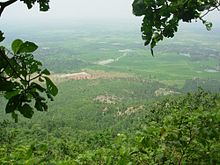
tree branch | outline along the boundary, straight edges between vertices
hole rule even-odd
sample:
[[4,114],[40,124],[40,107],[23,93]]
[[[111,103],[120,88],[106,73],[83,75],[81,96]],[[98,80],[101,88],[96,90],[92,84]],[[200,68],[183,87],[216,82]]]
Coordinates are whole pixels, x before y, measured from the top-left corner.
[[4,58],[4,59],[12,70],[17,77],[21,79],[19,80],[24,80],[17,72],[10,62],[7,56],[1,51],[0,52],[0,57]]
[[30,82],[42,76],[40,73],[39,75],[38,75],[34,77],[29,79],[28,81]]
[[0,3],[0,18],[5,8],[10,5],[16,2],[17,1],[19,0],[7,0],[9,1],[1,2]]

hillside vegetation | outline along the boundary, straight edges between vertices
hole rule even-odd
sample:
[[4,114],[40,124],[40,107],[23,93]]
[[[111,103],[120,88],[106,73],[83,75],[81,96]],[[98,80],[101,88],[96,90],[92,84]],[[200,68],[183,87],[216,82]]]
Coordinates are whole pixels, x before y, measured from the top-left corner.
[[[31,120],[25,119],[19,114],[19,122],[15,124],[11,118],[12,117],[4,114],[5,101],[0,99],[1,106],[0,129],[0,164],[80,164],[90,165],[95,164],[117,164],[122,165],[151,164],[220,164],[220,93],[220,63],[219,59],[220,54],[219,42],[220,38],[214,31],[211,37],[199,31],[195,32],[190,30],[179,33],[175,39],[164,43],[155,50],[156,57],[152,57],[150,53],[141,44],[141,40],[132,27],[119,29],[113,26],[97,27],[85,29],[77,27],[61,28],[57,30],[46,30],[30,32],[26,32],[23,37],[28,40],[37,41],[40,47],[35,56],[43,62],[45,66],[53,72],[50,78],[56,83],[59,89],[59,93],[54,102],[49,103],[49,111],[45,113],[36,112]],[[5,45],[9,45],[6,40]]]
[[[34,122],[23,121],[18,124],[3,122],[1,124],[1,145],[0,152],[1,158],[0,160],[1,164],[54,164],[130,164],[195,164],[199,162],[199,164],[218,164],[220,159],[220,138],[219,134],[220,124],[220,97],[217,95],[209,94],[200,89],[197,93],[176,97],[171,97],[163,99],[159,101],[146,102],[141,106],[130,107],[119,113],[113,109],[106,110],[106,115],[104,111],[90,111],[86,113],[74,111],[75,114],[82,115],[70,120],[67,116],[60,116],[60,119],[55,119],[48,116],[46,120],[41,116],[38,116]],[[68,116],[73,116],[72,112],[67,109]]]

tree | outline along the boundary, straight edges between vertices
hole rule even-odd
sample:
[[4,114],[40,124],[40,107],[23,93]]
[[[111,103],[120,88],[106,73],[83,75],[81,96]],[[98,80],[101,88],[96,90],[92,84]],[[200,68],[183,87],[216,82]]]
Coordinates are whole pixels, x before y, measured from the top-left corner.
[[133,11],[134,15],[139,16],[144,16],[143,21],[141,29],[142,33],[142,37],[145,42],[145,46],[150,45],[152,56],[153,54],[153,49],[159,41],[161,41],[165,38],[173,38],[176,31],[177,33],[180,20],[181,21],[190,23],[194,20],[197,21],[197,20],[201,21],[206,26],[207,30],[211,30],[212,23],[204,19],[205,16],[215,9],[219,10],[220,2],[219,0],[134,0],[133,5]]
[[[48,11],[49,9],[49,0],[20,0],[22,2],[26,4],[28,8],[29,9],[30,9],[37,3],[39,4],[40,10],[41,11]],[[5,8],[18,1],[20,1],[18,0],[7,0],[9,1],[0,2],[0,16],[1,16]]]
[[[8,101],[5,109],[6,113],[11,113],[17,123],[18,117],[17,112],[20,112],[23,116],[27,118],[31,118],[34,113],[34,109],[41,111],[47,111],[48,107],[47,104],[47,100],[45,96],[53,102],[53,96],[57,96],[58,90],[54,84],[49,78],[50,72],[46,69],[42,68],[42,63],[34,59],[33,53],[37,50],[38,47],[35,43],[27,41],[25,42],[19,39],[15,39],[11,45],[12,52],[3,46],[0,46],[0,92]],[[40,7],[40,11],[47,11],[49,8],[49,0],[21,0],[27,5],[28,9],[32,8],[35,3],[38,3]],[[0,16],[5,8],[10,5],[14,3],[19,0],[9,0],[4,2],[0,2]],[[3,34],[0,30],[0,42],[4,40]],[[44,83],[46,85],[41,85]]]

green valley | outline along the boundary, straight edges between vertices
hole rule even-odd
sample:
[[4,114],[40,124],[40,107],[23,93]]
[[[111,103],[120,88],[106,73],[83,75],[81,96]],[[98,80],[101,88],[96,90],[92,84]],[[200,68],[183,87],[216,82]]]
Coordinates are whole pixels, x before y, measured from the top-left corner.
[[[39,49],[35,55],[52,73],[50,77],[58,85],[59,93],[53,102],[49,102],[49,112],[36,112],[31,120],[23,118],[20,114],[18,123],[14,123],[10,115],[6,115],[4,111],[6,102],[1,97],[0,138],[0,164],[45,164],[76,165],[84,164],[88,165],[103,164],[133,165],[140,164],[214,164],[220,164],[220,93],[220,37],[218,32],[206,32],[189,28],[177,34],[174,39],[165,41],[155,48],[155,57],[152,57],[150,51],[144,47],[136,26],[127,24],[119,27],[114,24],[105,25],[101,24],[85,24],[78,26],[62,27],[52,30],[46,27],[41,30],[26,31],[22,37],[28,40],[34,41],[39,45]],[[7,40],[3,43],[8,46],[11,41]]]

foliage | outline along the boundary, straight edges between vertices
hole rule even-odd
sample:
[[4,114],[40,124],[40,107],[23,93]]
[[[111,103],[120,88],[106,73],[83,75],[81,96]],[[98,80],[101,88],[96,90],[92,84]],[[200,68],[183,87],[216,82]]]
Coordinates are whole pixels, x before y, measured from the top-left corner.
[[[19,39],[14,40],[11,46],[12,52],[8,50],[4,47],[0,47],[0,90],[8,101],[5,109],[6,113],[11,113],[16,122],[18,118],[16,111],[19,111],[24,117],[29,118],[33,117],[34,112],[34,108],[39,111],[47,111],[48,108],[46,99],[45,98],[45,94],[52,102],[53,96],[57,96],[58,90],[54,84],[49,78],[50,72],[46,69],[41,69],[42,63],[34,59],[33,52],[37,50],[38,46],[35,43],[27,41],[25,42]],[[47,87],[43,87],[40,82],[45,82]],[[35,102],[33,105],[33,99]]]
[[166,102],[166,107],[162,110],[168,109],[168,114],[162,116],[162,120],[159,122],[152,121],[143,126],[143,130],[138,133],[137,138],[137,142],[139,150],[137,154],[142,162],[148,162],[148,164],[197,164],[195,163],[204,164],[219,164],[220,153],[219,155],[220,147],[219,143],[220,139],[219,136],[220,122],[219,113],[219,99],[215,95],[211,95],[207,93],[200,89],[197,93],[193,94],[189,94],[185,97],[181,99],[170,101]]
[[[6,135],[5,137],[1,136],[0,151],[0,164],[49,164],[53,163],[58,164],[74,164],[78,165],[89,164],[177,164],[219,164],[220,156],[220,138],[219,134],[220,124],[220,113],[219,109],[220,105],[220,99],[219,95],[211,94],[200,89],[195,93],[191,93],[184,95],[166,98],[160,101],[158,100],[148,106],[144,111],[146,117],[134,125],[140,125],[137,130],[125,129],[121,132],[115,132],[115,126],[105,130],[94,130],[86,131],[82,129],[76,132],[72,124],[66,125],[58,121],[44,120],[41,124],[27,123],[11,124],[7,122],[1,123],[0,133]],[[119,123],[126,125],[133,120],[129,120],[124,123]],[[144,114],[141,112],[136,120]],[[99,122],[96,118],[94,121]]]
[[144,16],[142,25],[141,30],[143,35],[142,36],[143,40],[145,40],[145,45],[150,45],[152,54],[153,56],[153,49],[157,43],[165,38],[170,38],[174,37],[174,33],[177,32],[179,23],[180,21],[187,22],[191,22],[194,20],[201,20],[204,25],[206,26],[207,30],[211,30],[212,24],[203,18],[211,11],[217,9],[220,5],[219,1],[215,0],[134,0],[133,5],[133,13],[137,16]]
[[[37,3],[39,4],[39,7],[40,11],[48,11],[49,9],[49,0],[20,0],[22,2],[27,5],[27,8],[30,9]],[[0,2],[0,16],[1,16],[5,8],[9,6],[18,1],[20,1],[18,0],[6,0],[8,1]]]
[[29,10],[30,9],[36,4],[34,3],[38,3],[40,8],[40,11],[48,11],[49,9],[49,0],[19,0],[22,2],[26,4]]
[[[53,96],[56,96],[58,92],[57,88],[48,76],[51,73],[46,69],[41,69],[42,63],[34,59],[34,57],[32,53],[36,51],[38,47],[35,43],[27,41],[25,42],[19,39],[13,41],[11,46],[12,52],[8,50],[3,46],[0,47],[0,91],[8,101],[5,109],[6,113],[11,113],[16,122],[18,121],[18,114],[15,112],[18,111],[25,117],[30,119],[34,113],[34,108],[39,111],[47,111],[48,108],[47,103],[45,96],[53,102]],[[32,8],[34,4],[38,3],[41,11],[47,11],[49,8],[49,0],[19,0],[25,3],[27,5],[28,9]],[[18,0],[9,0],[4,2],[0,2],[0,16],[6,7],[14,3]],[[2,42],[5,38],[2,31],[0,31],[0,42]],[[46,88],[42,86],[35,80],[39,80],[39,82],[46,82]],[[34,99],[35,103],[32,103]]]

